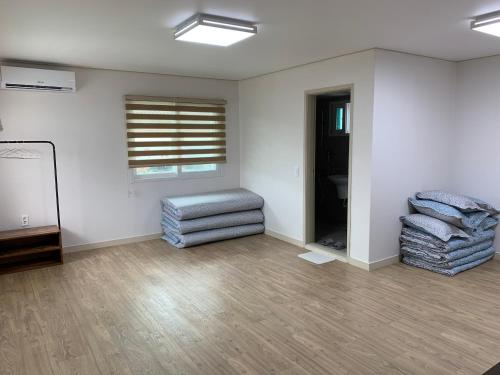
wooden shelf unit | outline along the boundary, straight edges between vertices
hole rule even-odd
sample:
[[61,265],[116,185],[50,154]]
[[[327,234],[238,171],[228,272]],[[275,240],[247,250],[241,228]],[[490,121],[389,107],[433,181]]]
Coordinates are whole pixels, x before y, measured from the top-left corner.
[[63,263],[63,259],[61,235],[59,227],[55,226],[46,226],[6,231],[0,232],[0,274],[15,272],[61,264]]

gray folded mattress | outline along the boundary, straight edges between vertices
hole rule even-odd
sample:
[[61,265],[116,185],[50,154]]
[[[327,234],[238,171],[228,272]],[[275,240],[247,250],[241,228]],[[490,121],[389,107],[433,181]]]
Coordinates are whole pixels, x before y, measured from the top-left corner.
[[446,242],[441,240],[438,238],[413,228],[403,227],[400,238],[401,244],[418,248],[427,249],[431,249],[437,252],[451,252],[463,248],[469,247],[487,240],[492,240],[495,236],[495,231],[490,229],[476,232],[468,238],[452,239]]
[[177,234],[184,234],[212,229],[223,228],[251,224],[264,223],[264,216],[261,210],[259,209],[255,210],[228,213],[187,220],[178,220],[167,213],[163,213],[162,224],[165,233],[170,232]]
[[192,195],[172,197],[162,199],[163,211],[173,218],[178,220],[182,220],[198,218],[226,213],[258,209],[262,208],[264,204],[263,198],[256,194],[245,189],[240,188],[236,189]]
[[493,247],[489,247],[489,248],[475,252],[464,257],[452,260],[446,261],[438,261],[423,259],[423,258],[406,253],[405,255],[407,258],[411,258],[417,261],[425,263],[437,267],[449,269],[464,265],[494,254],[495,254],[495,250]]
[[494,258],[494,254],[492,254],[468,263],[459,265],[452,268],[446,268],[434,265],[434,264],[427,262],[421,260],[416,258],[404,256],[402,262],[408,265],[417,267],[425,269],[448,276],[453,276],[459,273],[470,269],[480,265]]
[[247,224],[249,225],[244,225],[222,228],[208,230],[184,234],[179,234],[172,232],[167,232],[162,238],[177,248],[182,248],[194,246],[206,243],[218,241],[240,237],[262,233],[264,232],[264,224]]
[[463,258],[490,248],[493,244],[492,240],[487,240],[478,244],[446,253],[442,252],[437,252],[425,247],[415,246],[411,244],[403,244],[400,251],[405,255],[421,259],[429,262],[438,264],[450,262],[459,259]]

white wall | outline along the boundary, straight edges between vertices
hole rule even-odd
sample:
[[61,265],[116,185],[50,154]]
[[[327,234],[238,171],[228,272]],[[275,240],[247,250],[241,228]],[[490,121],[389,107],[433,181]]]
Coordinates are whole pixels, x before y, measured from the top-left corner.
[[398,237],[402,227],[397,218],[408,213],[407,198],[417,191],[435,189],[452,189],[451,180],[451,168],[455,161],[452,153],[453,139],[455,130],[456,63],[382,50],[376,50],[375,61],[375,81],[373,130],[370,253],[369,262],[378,261],[399,254]]
[[456,97],[456,64],[439,60],[381,50],[373,50],[308,65],[243,81],[240,86],[241,162],[241,185],[262,194],[266,201],[266,225],[268,229],[299,241],[304,241],[303,176],[296,178],[293,172],[296,165],[303,167],[304,151],[304,97],[305,91],[354,83],[353,104],[351,222],[351,257],[366,263],[376,262],[399,254],[398,238],[401,228],[399,217],[408,213],[407,198],[419,190],[451,188],[451,151],[454,128]]
[[[452,182],[455,191],[482,199],[500,208],[500,176],[499,172],[500,158],[500,56],[491,57],[463,62],[458,64],[458,73],[457,126],[455,133],[454,147],[452,151]],[[500,234],[500,228],[496,232]]]
[[[41,146],[30,144],[27,148],[40,155],[39,159],[0,159],[0,230],[12,229],[21,226],[21,215],[26,214],[30,215],[30,225],[35,226],[44,225],[48,223],[57,224],[55,190],[54,183],[51,147],[47,145]],[[1,135],[0,140],[5,139]]]
[[[86,69],[76,69],[78,90],[75,94],[29,92],[0,90],[0,120],[4,129],[0,134],[0,139],[44,139],[53,140],[57,146],[63,238],[65,246],[84,244],[156,233],[160,232],[160,199],[167,195],[190,193],[235,187],[239,186],[238,82]],[[136,183],[131,186],[127,164],[127,153],[123,96],[127,94],[211,98],[222,98],[228,100],[227,111],[228,162],[224,169],[223,176],[196,180],[168,180]],[[20,226],[20,214],[29,214],[33,225],[50,224],[54,222],[50,165],[43,161],[18,161],[2,160],[0,164],[2,180],[0,194],[0,230]],[[129,189],[136,190],[137,197],[128,198]]]
[[[500,96],[500,57],[487,58],[458,64],[383,50],[373,50],[323,61],[243,81],[235,82],[87,69],[77,69],[78,90],[75,95],[0,90],[0,120],[4,128],[0,133],[0,139],[50,139],[57,144],[60,178],[62,220],[65,246],[98,242],[159,232],[160,198],[166,195],[188,193],[243,186],[263,195],[265,199],[266,226],[270,230],[300,241],[304,241],[304,148],[305,94],[311,90],[353,84],[353,163],[352,168],[351,257],[364,262],[375,262],[398,254],[399,216],[408,213],[406,198],[420,189],[446,189],[477,196],[500,206],[496,172],[499,159],[497,143],[500,133],[497,121],[500,111],[496,98]],[[123,99],[126,94],[224,98],[228,100],[228,161],[222,177],[193,180],[165,180],[131,184],[127,164]],[[54,222],[52,179],[50,161],[45,154],[41,161],[0,160],[2,180],[0,187],[0,230],[20,226],[20,214],[30,214],[32,226]],[[137,197],[128,198],[128,190],[136,190]],[[297,165],[300,169],[299,177],[294,176]]]
[[[373,105],[373,82],[374,50],[340,57],[242,81],[239,86],[241,145],[241,185],[262,195],[266,202],[265,206],[266,228],[270,230],[299,241],[304,241],[304,182],[303,177],[305,105],[305,95],[307,91],[349,84],[353,84],[353,143],[351,222],[351,257],[366,262],[368,258],[370,223],[371,159],[371,132]],[[296,166],[300,167],[300,176],[296,177],[294,173]]]

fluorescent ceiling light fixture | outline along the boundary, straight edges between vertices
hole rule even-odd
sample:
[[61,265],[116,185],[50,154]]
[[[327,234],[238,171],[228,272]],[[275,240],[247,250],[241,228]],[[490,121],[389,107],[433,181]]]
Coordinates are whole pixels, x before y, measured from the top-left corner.
[[175,40],[199,43],[221,46],[228,46],[250,37],[257,33],[257,28],[253,23],[245,21],[234,19],[204,14],[196,14],[179,25],[176,29],[174,36]]
[[498,11],[476,17],[471,23],[471,29],[477,31],[500,37],[500,11]]

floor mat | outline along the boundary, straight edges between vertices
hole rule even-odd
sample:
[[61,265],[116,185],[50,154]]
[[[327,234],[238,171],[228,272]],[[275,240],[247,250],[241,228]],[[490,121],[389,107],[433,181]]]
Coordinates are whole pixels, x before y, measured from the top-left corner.
[[309,252],[301,254],[297,256],[312,263],[317,264],[322,264],[330,262],[335,260],[337,259],[333,256],[326,254],[315,252]]

